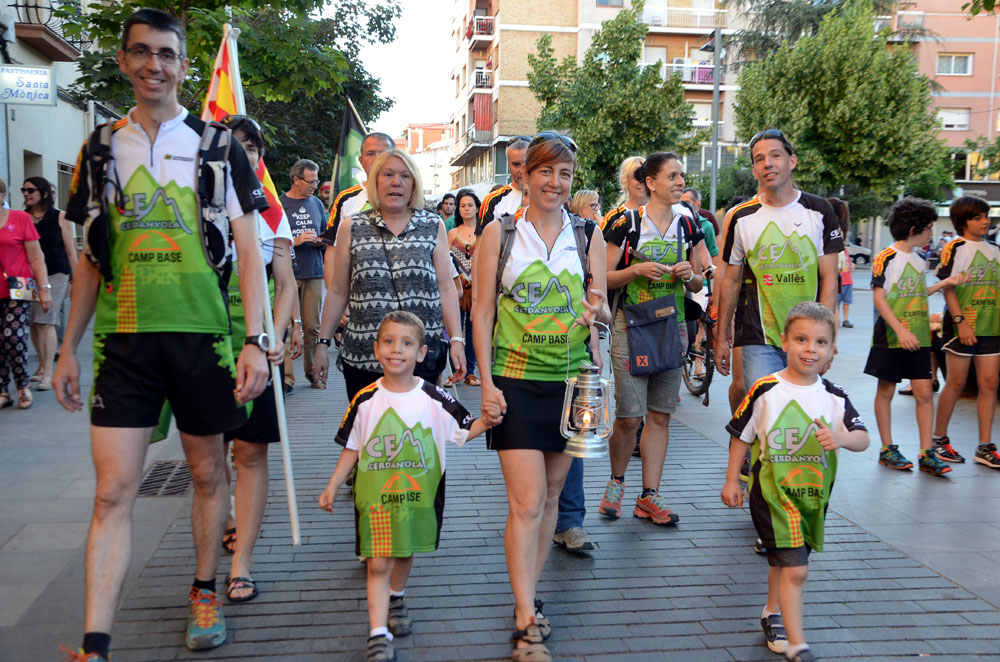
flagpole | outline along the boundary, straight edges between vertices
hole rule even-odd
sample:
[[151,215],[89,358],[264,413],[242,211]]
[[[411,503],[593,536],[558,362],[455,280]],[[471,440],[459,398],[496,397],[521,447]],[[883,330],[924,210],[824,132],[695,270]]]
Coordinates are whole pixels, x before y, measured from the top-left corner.
[[[269,362],[272,376],[272,384],[276,409],[283,466],[284,470],[287,498],[293,545],[300,545],[300,530],[294,481],[282,387],[283,383],[278,365]],[[238,62],[237,45],[239,30],[230,28],[228,23],[224,27],[224,39],[230,39],[230,75],[235,99],[239,113],[246,114],[245,100]],[[266,271],[262,269],[261,274],[264,296],[264,319],[265,329],[269,337],[275,338],[275,332],[267,282]],[[255,221],[254,230],[256,235],[257,226]]]

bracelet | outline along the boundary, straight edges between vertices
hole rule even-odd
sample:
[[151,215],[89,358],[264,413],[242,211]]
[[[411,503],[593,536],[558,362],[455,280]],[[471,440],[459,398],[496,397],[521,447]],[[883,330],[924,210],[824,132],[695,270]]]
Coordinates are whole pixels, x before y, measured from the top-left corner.
[[300,327],[302,324],[302,320],[300,319],[293,319],[292,321],[293,325],[298,324]]
[[329,338],[317,338],[315,342],[318,345],[324,345],[328,347],[331,346],[331,339]]
[[464,346],[465,342],[465,339],[461,337],[453,337],[451,338],[450,338],[449,342],[459,342],[463,344]]
[[688,284],[689,283],[695,278],[695,274],[693,273],[686,279],[681,280],[684,284]]

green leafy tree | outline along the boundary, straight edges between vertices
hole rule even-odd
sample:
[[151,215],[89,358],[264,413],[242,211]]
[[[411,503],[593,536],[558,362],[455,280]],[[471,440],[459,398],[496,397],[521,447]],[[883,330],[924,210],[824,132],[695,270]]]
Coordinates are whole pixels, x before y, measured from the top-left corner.
[[[719,167],[717,175],[717,204],[720,209],[729,206],[731,200],[738,195],[750,197],[756,194],[758,189],[757,182],[752,173],[750,167],[749,159],[745,157],[739,157],[734,165]],[[703,206],[707,207],[709,203],[708,199],[711,183],[711,172],[706,172],[689,174],[685,185],[698,189],[703,195]]]
[[575,55],[568,56],[561,62],[556,61],[550,35],[544,34],[537,42],[538,54],[528,54],[530,69],[527,75],[530,88],[543,107],[535,123],[539,129],[556,129],[570,132],[579,148],[577,178],[578,186],[598,190],[606,201],[617,198],[617,168],[627,156],[671,149],[683,153],[689,152],[705,138],[700,133],[692,137],[694,107],[685,100],[679,74],[662,80],[659,66],[640,66],[642,47],[649,27],[640,20],[643,3],[636,0],[630,9],[621,11],[594,33],[592,43],[578,67]]
[[943,188],[952,186],[948,149],[938,137],[939,128],[932,106],[929,81],[919,72],[908,48],[888,46],[885,35],[874,34],[872,3],[860,0],[825,16],[816,35],[801,38],[794,45],[784,44],[772,57],[752,64],[742,71],[736,101],[736,126],[744,140],[766,127],[780,127],[797,148],[799,163],[795,173],[796,181],[804,188],[823,195],[837,194],[843,187],[891,201],[901,192],[919,191],[927,197],[940,198]]
[[990,14],[995,13],[998,7],[997,0],[971,0],[962,5],[963,11],[967,11],[971,16],[975,16],[981,13],[985,13]]
[[240,30],[239,57],[247,111],[266,127],[270,144],[266,161],[279,189],[288,184],[288,169],[298,158],[309,158],[321,164],[321,176],[331,173],[346,94],[350,95],[363,120],[369,123],[392,104],[380,96],[380,83],[365,70],[358,57],[361,44],[373,42],[387,43],[395,37],[395,20],[401,15],[398,0],[374,3],[369,0],[339,0],[321,19],[312,15],[325,6],[325,0],[287,0],[280,2],[241,0],[126,0],[114,3],[94,2],[85,17],[70,10],[62,12],[69,37],[89,36],[95,47],[80,58],[80,76],[72,91],[82,99],[92,99],[122,111],[134,103],[128,81],[119,71],[114,57],[120,45],[121,26],[130,14],[142,6],[157,8],[175,14],[185,23],[190,71],[180,90],[179,101],[193,113],[200,113],[206,95],[225,22]]

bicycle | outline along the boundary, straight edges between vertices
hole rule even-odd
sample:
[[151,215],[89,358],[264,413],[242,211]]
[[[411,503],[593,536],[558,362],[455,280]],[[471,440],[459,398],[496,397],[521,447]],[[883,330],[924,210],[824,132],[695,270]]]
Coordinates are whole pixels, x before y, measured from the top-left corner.
[[691,394],[696,396],[704,395],[703,405],[708,407],[709,401],[708,391],[714,374],[715,365],[714,354],[714,328],[716,323],[711,314],[712,305],[711,280],[708,280],[708,299],[706,308],[702,310],[698,320],[699,327],[704,333],[696,333],[695,338],[689,341],[689,345],[682,368],[682,376],[686,387]]

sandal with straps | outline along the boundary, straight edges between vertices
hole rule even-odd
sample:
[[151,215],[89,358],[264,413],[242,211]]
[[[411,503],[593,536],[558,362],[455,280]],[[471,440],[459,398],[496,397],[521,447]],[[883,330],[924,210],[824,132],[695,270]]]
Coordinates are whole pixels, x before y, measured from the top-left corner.
[[552,628],[550,620],[544,616],[542,612],[544,605],[543,601],[535,597],[534,604],[534,609],[533,622],[539,628],[543,641],[548,639],[550,637]]
[[[522,630],[515,630],[511,640],[513,645],[512,658],[513,662],[551,662],[552,657],[548,649],[543,642],[538,624],[532,623]],[[525,642],[526,646],[518,647],[520,642]]]
[[9,392],[5,391],[0,391],[0,409],[2,409],[13,406],[14,402]]
[[33,404],[34,400],[31,391],[29,387],[18,388],[18,408],[24,410],[29,409]]

